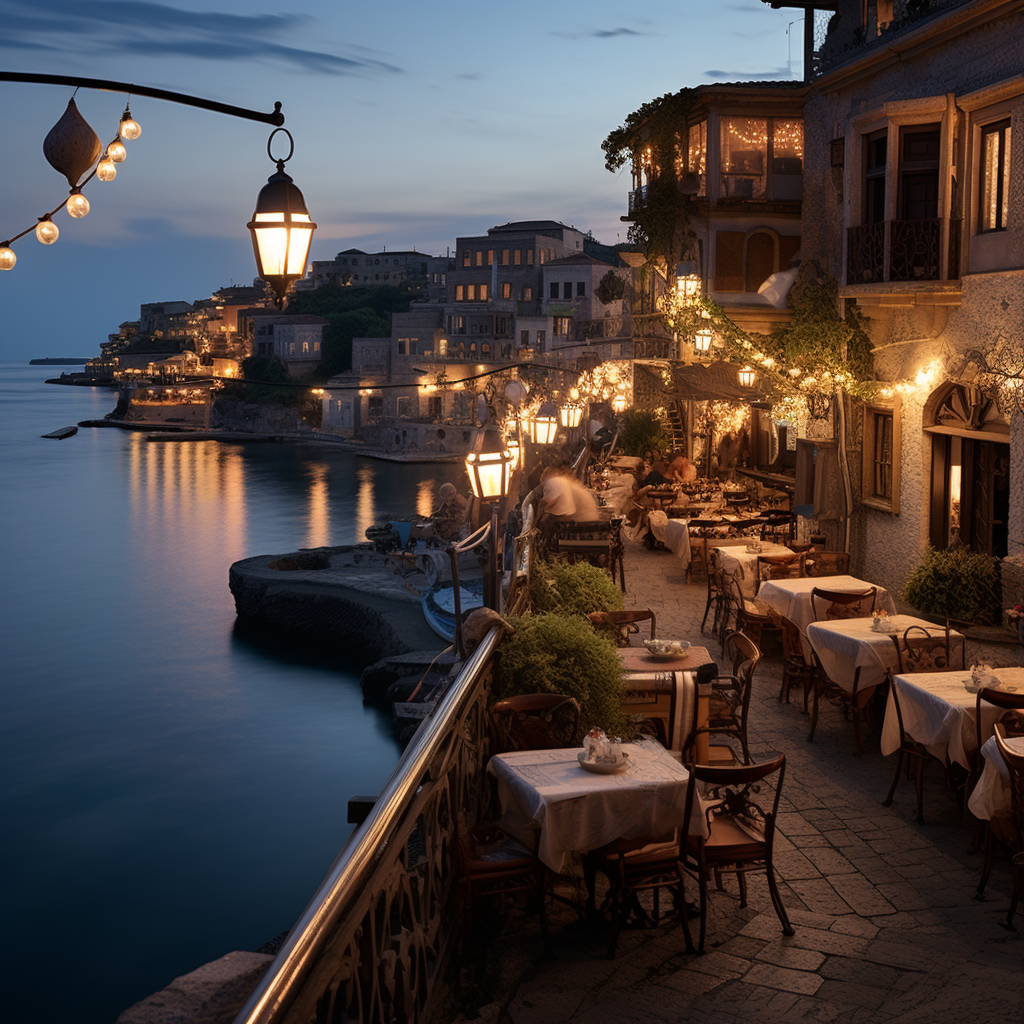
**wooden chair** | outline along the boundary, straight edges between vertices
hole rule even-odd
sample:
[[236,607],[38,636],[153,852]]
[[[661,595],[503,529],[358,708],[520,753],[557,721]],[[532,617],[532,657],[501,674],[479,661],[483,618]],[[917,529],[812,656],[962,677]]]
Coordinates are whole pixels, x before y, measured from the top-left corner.
[[835,591],[816,587],[811,590],[811,605],[814,620],[836,620],[870,616],[874,608],[877,594],[877,587],[871,587],[864,591],[858,592]]
[[[981,749],[985,740],[982,727],[982,713],[984,703],[999,708],[1003,713],[1000,720],[1007,735],[1024,735],[1024,695],[986,687],[982,687],[977,693],[975,709],[975,752],[976,760],[966,787],[966,796],[971,792],[978,781],[984,766]],[[976,899],[982,898],[991,871],[993,852],[993,834],[988,820],[980,823],[982,839],[979,844],[976,832],[975,848],[981,844],[983,851],[983,861],[982,870],[976,892]]]
[[[921,626],[909,626],[901,636],[895,634],[891,637],[897,652],[898,674],[945,671],[950,669],[965,668],[965,639],[958,636],[959,644],[953,645],[950,627],[947,625],[941,634],[935,633]],[[959,658],[955,657],[959,648]]]
[[758,555],[756,562],[756,571],[755,594],[760,588],[761,583],[767,580],[790,578],[798,578],[804,576],[804,563],[805,555],[800,553],[781,555]]
[[621,590],[625,593],[623,557],[623,545],[621,537],[621,520],[576,521],[560,520],[553,525],[547,549],[552,553],[566,556],[571,565],[581,558],[596,566],[606,569],[615,583],[617,575]]
[[789,541],[793,534],[795,523],[795,513],[779,513],[774,510],[761,517],[761,540],[772,541],[788,545]]
[[914,773],[916,800],[916,820],[920,823],[924,823],[923,808],[923,771],[924,765],[931,755],[925,746],[912,738],[905,731],[898,691],[894,684],[891,690],[891,697],[896,711],[900,738],[900,743],[897,753],[897,758],[889,791],[882,806],[891,807],[899,780],[904,757],[908,758],[907,769],[909,777],[911,762],[914,766]]
[[1009,771],[1011,798],[1011,820],[1013,831],[1013,850],[1012,863],[1014,871],[1013,889],[1005,926],[1008,930],[1015,930],[1013,919],[1024,888],[1024,755],[1013,750],[1007,743],[1007,734],[1003,723],[997,723],[995,729],[997,747]]
[[598,611],[589,613],[588,618],[596,628],[613,634],[617,647],[627,647],[631,645],[631,637],[640,633],[639,623],[649,621],[650,625],[649,639],[656,639],[656,615],[650,608],[617,611]]
[[[706,931],[708,879],[714,873],[717,888],[721,889],[721,874],[735,873],[738,877],[741,908],[747,906],[746,873],[754,869],[766,872],[771,899],[785,936],[794,934],[779,893],[773,866],[774,835],[785,769],[785,756],[781,755],[774,760],[756,765],[721,767],[691,764],[683,822],[689,822],[697,796],[697,786],[701,786],[709,835],[707,839],[683,835],[680,842],[685,854],[685,867],[697,875],[700,895],[700,924],[698,952],[703,951]],[[756,800],[764,784],[776,775],[773,797],[770,806],[764,806]]]
[[463,889],[463,906],[465,933],[469,938],[473,933],[473,905],[478,898],[494,898],[502,900],[513,894],[527,892],[536,898],[539,905],[540,926],[545,953],[550,955],[551,949],[546,917],[545,902],[547,879],[545,867],[535,854],[503,831],[495,824],[483,824],[467,830],[460,830],[458,840],[460,883]]
[[848,574],[849,568],[850,556],[848,552],[838,551],[812,551],[807,553],[807,557],[805,565],[805,575],[809,577],[822,577]]
[[[683,749],[683,761],[692,760],[698,734],[702,733],[728,737],[739,742],[744,765],[750,763],[748,743],[748,722],[752,688],[752,676],[762,654],[756,645],[744,632],[732,631],[726,638],[723,650],[732,662],[731,674],[710,676],[711,691],[709,702],[707,724],[692,732]],[[738,759],[732,744],[709,744],[708,764],[735,763]]]
[[775,617],[781,633],[783,656],[783,668],[781,685],[778,700],[789,704],[789,689],[794,682],[801,684],[803,691],[803,711],[808,712],[808,699],[813,686],[814,672],[814,665],[807,661],[803,646],[803,639],[798,626],[788,617],[779,615]]
[[703,634],[709,613],[714,608],[712,631],[713,635],[720,636],[720,627],[722,618],[728,602],[728,594],[724,572],[719,565],[716,549],[710,549],[706,573],[707,581],[707,601],[701,624],[701,630]]
[[494,732],[495,752],[502,752],[576,746],[581,742],[580,729],[580,705],[574,698],[560,694],[536,693],[509,697],[498,701],[491,707],[491,719]]
[[721,624],[720,637],[723,653],[725,653],[725,639],[729,632],[730,619],[734,631],[746,633],[756,644],[761,644],[765,630],[774,629],[774,622],[769,612],[752,600],[746,598],[741,589],[737,578],[729,574],[725,574],[724,581],[728,602]]

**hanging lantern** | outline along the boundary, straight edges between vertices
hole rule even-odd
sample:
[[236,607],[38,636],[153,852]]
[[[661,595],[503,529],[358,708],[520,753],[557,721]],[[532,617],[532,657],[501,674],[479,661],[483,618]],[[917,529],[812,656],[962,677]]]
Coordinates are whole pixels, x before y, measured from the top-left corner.
[[738,371],[738,380],[740,385],[745,388],[752,388],[756,380],[756,373],[748,364]]
[[43,142],[44,156],[51,165],[68,180],[69,186],[74,187],[97,160],[103,148],[100,139],[82,116],[72,98],[61,118],[50,130]]
[[481,501],[490,501],[502,498],[508,494],[513,458],[495,425],[489,424],[477,431],[473,449],[466,457],[465,466],[473,493]]
[[694,340],[694,349],[697,354],[701,356],[706,355],[710,350],[712,346],[714,335],[710,327],[704,326],[695,333]]
[[564,428],[571,429],[577,428],[580,424],[583,414],[583,404],[577,401],[570,400],[561,405],[559,409],[560,419],[561,424]]
[[618,391],[612,400],[612,409],[617,414],[624,412],[628,405],[628,401],[624,393]]
[[119,137],[131,141],[140,137],[141,133],[141,126],[133,118],[127,104],[121,119],[119,129]]
[[688,261],[677,263],[676,268],[676,282],[677,294],[688,304],[693,304],[699,299],[701,291],[701,281],[697,271],[696,263]]
[[511,471],[515,471],[521,469],[523,464],[523,453],[522,448],[517,437],[513,436],[505,440],[506,447],[512,459]]
[[282,131],[288,136],[291,146],[288,157],[276,161],[277,169],[259,193],[253,217],[247,226],[251,233],[259,276],[271,286],[277,296],[277,303],[280,308],[290,284],[303,275],[313,233],[317,225],[311,221],[301,192],[284,170],[284,164],[293,155],[294,143],[287,129],[277,128],[271,134],[267,144],[268,156],[274,161],[270,148],[273,136]]
[[537,444],[552,444],[556,437],[559,424],[559,413],[558,408],[553,401],[545,401],[530,420],[528,427],[531,440]]

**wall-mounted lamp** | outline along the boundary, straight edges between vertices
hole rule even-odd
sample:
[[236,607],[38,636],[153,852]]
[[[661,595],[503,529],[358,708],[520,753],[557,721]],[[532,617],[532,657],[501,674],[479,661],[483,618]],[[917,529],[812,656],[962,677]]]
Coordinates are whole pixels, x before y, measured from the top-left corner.
[[693,304],[699,299],[701,291],[701,281],[697,271],[697,264],[692,261],[685,261],[676,264],[676,287],[678,296],[688,304]]
[[738,380],[741,387],[748,388],[752,388],[756,380],[756,373],[749,365],[742,368],[738,371]]
[[694,349],[696,353],[701,356],[706,355],[710,350],[712,346],[714,335],[712,330],[708,327],[703,327],[696,332],[694,338]]

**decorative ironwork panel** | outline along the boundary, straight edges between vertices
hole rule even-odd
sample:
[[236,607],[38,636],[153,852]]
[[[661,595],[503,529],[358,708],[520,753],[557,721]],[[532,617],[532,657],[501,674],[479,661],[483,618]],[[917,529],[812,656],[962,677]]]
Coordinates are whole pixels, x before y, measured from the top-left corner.
[[953,280],[960,279],[960,257],[961,219],[952,219],[949,223],[948,252],[947,258],[948,262],[946,279]]
[[880,222],[872,224],[853,226],[848,229],[848,263],[847,284],[873,283],[882,281],[884,273],[885,237],[885,224]]
[[632,191],[628,194],[628,210],[630,217],[639,211],[646,205],[648,194],[648,186],[644,186],[639,189]]
[[940,252],[941,222],[938,218],[924,220],[890,221],[889,281],[939,280],[940,272]]

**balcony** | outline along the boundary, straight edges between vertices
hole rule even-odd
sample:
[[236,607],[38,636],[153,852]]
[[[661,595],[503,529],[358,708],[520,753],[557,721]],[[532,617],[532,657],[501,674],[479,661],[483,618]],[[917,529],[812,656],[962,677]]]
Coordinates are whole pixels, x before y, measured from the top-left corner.
[[949,221],[948,255],[943,269],[942,250],[942,219],[934,218],[919,220],[897,220],[850,227],[848,231],[848,257],[847,284],[854,285],[884,282],[904,282],[954,280],[959,277],[959,220]]
[[628,216],[631,217],[640,211],[647,203],[649,192],[649,186],[644,186],[636,190],[632,191],[628,194]]

